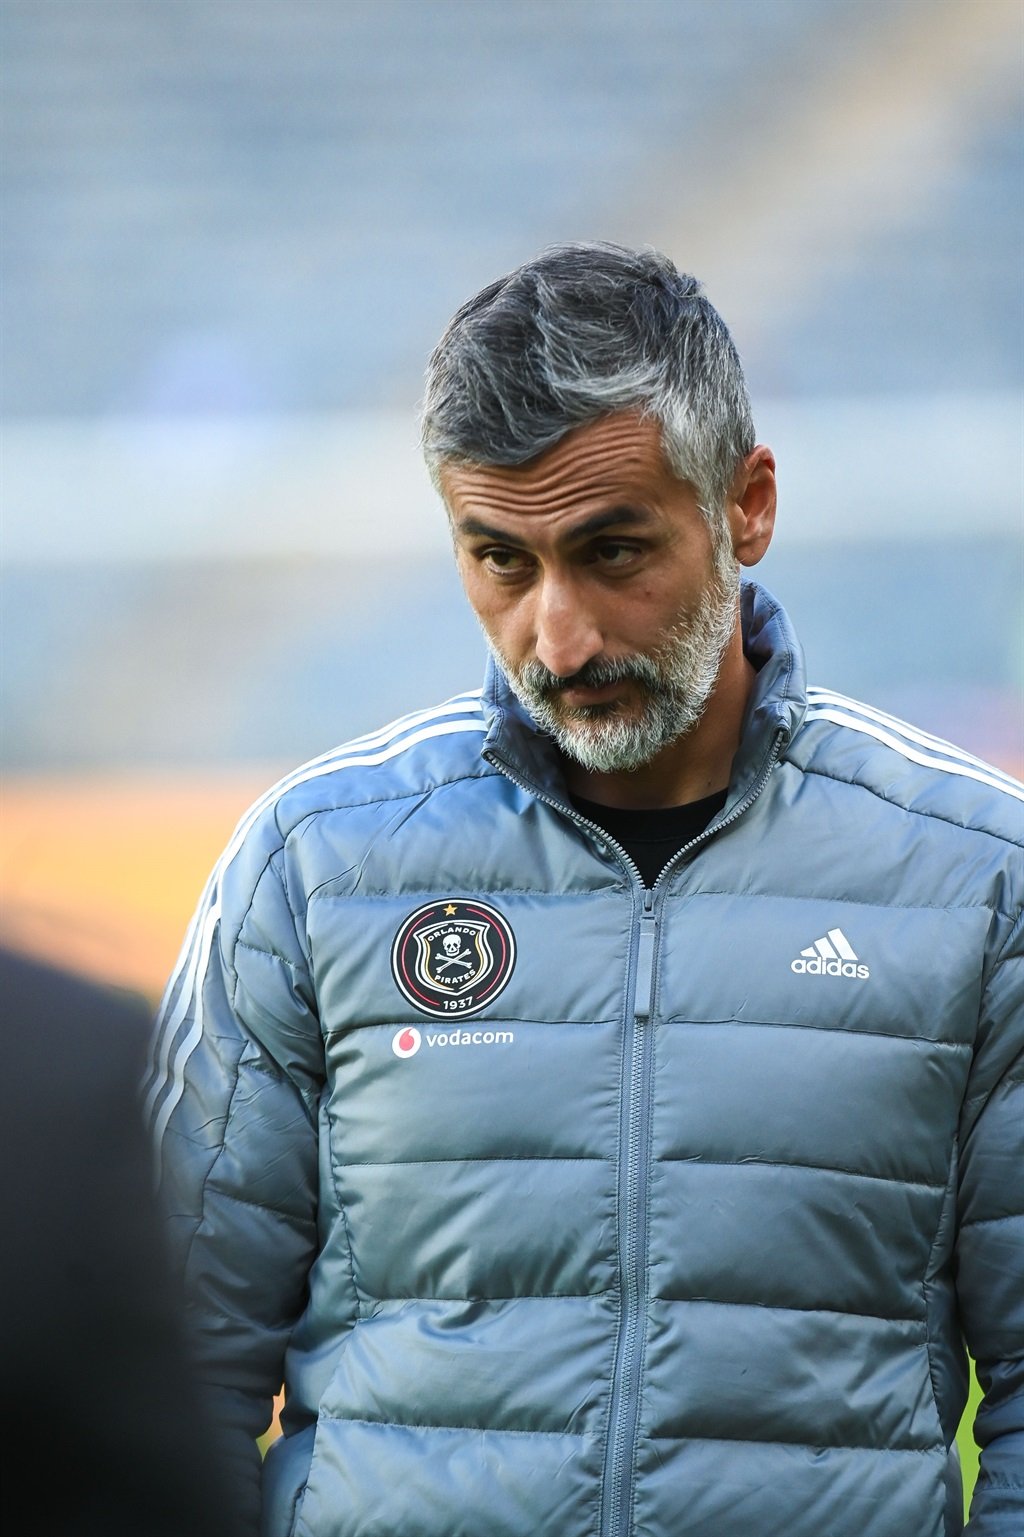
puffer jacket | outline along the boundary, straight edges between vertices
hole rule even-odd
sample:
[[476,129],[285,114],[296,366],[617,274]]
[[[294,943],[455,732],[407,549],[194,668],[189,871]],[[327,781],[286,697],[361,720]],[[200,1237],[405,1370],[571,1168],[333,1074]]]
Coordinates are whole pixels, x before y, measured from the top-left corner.
[[[752,583],[743,588],[744,643],[758,672],[725,807],[648,892],[623,851],[569,806],[553,754],[492,669],[486,689],[410,716],[297,770],[247,813],[211,878],[162,1009],[148,1094],[170,1222],[189,1294],[200,1364],[232,1450],[239,1500],[268,1537],[948,1537],[963,1526],[955,1434],[966,1396],[965,1339],[987,1393],[976,1427],[984,1452],[969,1530],[976,1537],[1020,1537],[1024,1529],[1024,940],[1024,790],[1000,771],[869,708],[804,684],[799,648],[780,607]],[[284,1381],[283,1431],[261,1470],[253,1444]]]

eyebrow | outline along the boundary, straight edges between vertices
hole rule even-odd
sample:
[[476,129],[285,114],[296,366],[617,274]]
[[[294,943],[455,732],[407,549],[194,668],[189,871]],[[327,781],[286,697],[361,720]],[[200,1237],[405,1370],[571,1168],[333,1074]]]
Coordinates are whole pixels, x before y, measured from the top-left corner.
[[[611,528],[619,528],[648,523],[650,514],[630,505],[622,505],[594,514],[572,529],[568,537],[569,542],[581,542]],[[507,530],[489,524],[476,516],[470,515],[454,525],[457,535],[492,539],[496,542],[520,549],[529,549],[529,541]]]

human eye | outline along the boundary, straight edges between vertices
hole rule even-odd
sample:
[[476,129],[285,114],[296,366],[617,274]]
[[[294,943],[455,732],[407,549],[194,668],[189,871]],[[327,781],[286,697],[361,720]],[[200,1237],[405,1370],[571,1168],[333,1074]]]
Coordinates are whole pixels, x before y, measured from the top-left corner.
[[642,557],[643,549],[639,541],[607,538],[597,542],[592,551],[592,560],[602,569],[610,571],[628,570]]
[[509,577],[521,574],[528,568],[529,560],[525,552],[515,547],[503,546],[487,546],[475,552],[477,560],[491,573],[500,577]]

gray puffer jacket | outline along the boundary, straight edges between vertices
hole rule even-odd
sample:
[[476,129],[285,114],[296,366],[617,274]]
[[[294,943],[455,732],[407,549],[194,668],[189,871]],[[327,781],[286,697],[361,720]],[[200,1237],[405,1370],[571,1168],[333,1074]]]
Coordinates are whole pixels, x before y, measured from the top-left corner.
[[[189,1293],[201,1361],[237,1464],[239,1498],[269,1537],[947,1537],[963,1524],[954,1436],[965,1398],[965,1337],[987,1394],[976,1428],[985,1452],[969,1530],[978,1537],[1020,1537],[1024,1529],[1024,943],[1024,790],[995,768],[862,705],[804,684],[798,645],[779,606],[751,584],[742,598],[747,653],[759,671],[725,808],[647,892],[625,854],[569,807],[553,754],[494,673],[484,690],[410,716],[296,771],[247,813],[210,881],[163,1008],[149,1089],[164,1192]],[[284,1433],[261,1468],[254,1444],[285,1381]]]

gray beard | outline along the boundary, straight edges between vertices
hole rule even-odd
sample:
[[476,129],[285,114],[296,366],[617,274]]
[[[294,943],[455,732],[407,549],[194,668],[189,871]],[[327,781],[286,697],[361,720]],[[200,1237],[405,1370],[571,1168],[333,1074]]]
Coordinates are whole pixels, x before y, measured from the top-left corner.
[[[705,711],[738,619],[739,567],[731,560],[716,563],[715,579],[691,615],[681,615],[656,650],[646,654],[588,663],[570,679],[557,677],[536,660],[516,668],[488,641],[512,688],[539,727],[550,734],[560,751],[590,772],[609,773],[635,770],[651,762],[663,749],[693,731]],[[562,702],[561,691],[571,683],[596,687],[629,679],[635,683],[642,698],[638,712],[623,715],[616,703],[571,707]]]

